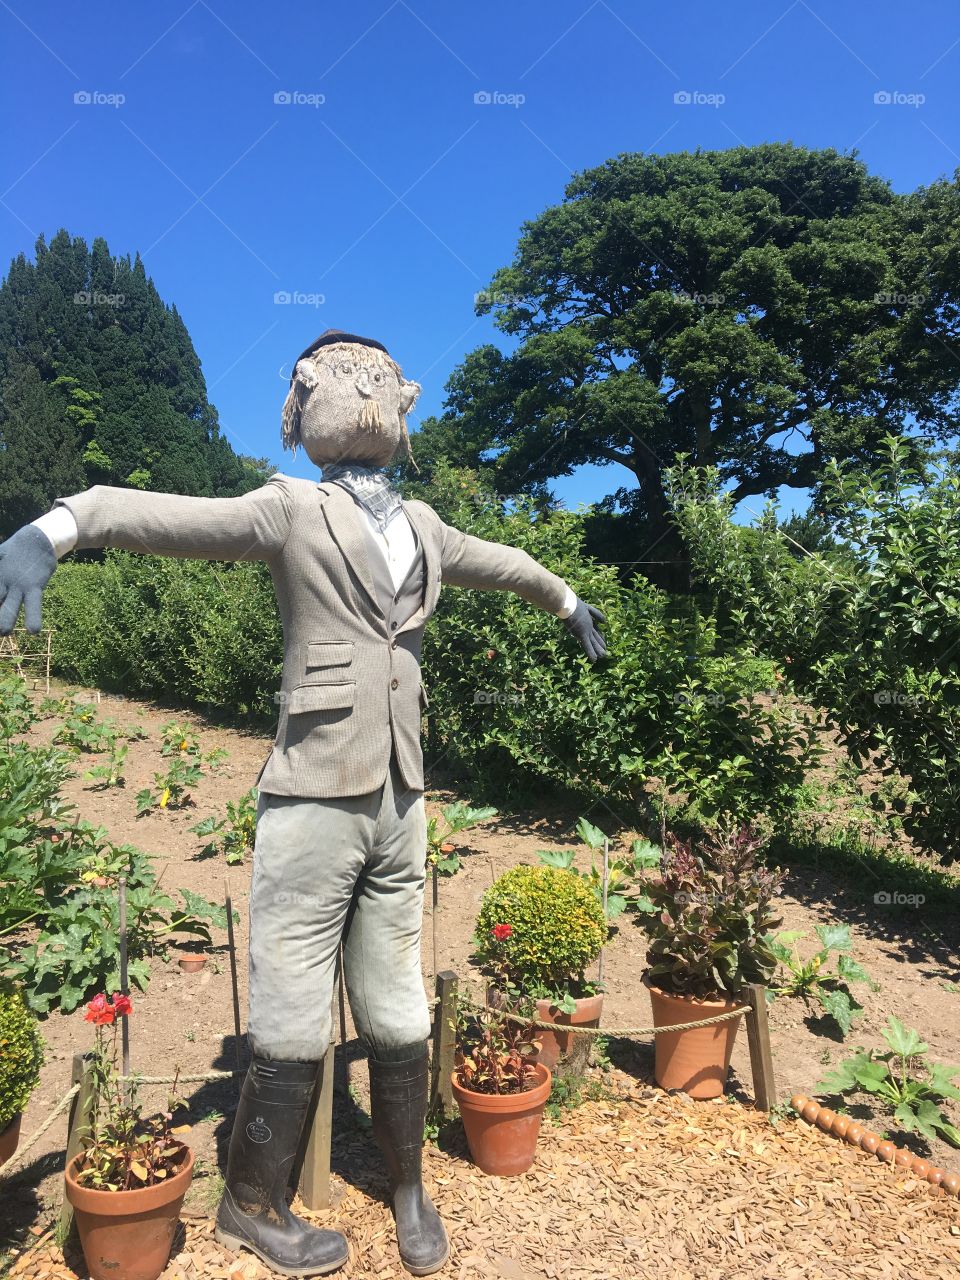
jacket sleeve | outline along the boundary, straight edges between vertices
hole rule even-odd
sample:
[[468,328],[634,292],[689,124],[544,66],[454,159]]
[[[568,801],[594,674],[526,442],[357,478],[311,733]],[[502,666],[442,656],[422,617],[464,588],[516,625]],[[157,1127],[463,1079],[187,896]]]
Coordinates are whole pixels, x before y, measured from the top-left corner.
[[287,476],[276,475],[260,488],[236,498],[205,498],[100,486],[71,497],[58,499],[55,505],[68,508],[77,522],[77,549],[112,547],[143,553],[213,560],[271,560],[282,550],[292,523],[293,497]]
[[557,614],[564,608],[567,596],[567,586],[562,579],[548,570],[526,552],[516,547],[485,540],[464,533],[441,522],[442,538],[441,572],[443,582],[448,585],[489,590],[510,591],[550,613]]

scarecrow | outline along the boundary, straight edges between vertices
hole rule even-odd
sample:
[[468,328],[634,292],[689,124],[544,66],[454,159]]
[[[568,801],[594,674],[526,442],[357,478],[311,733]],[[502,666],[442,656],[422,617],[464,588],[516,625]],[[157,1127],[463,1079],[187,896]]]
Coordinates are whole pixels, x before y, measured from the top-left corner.
[[422,501],[403,501],[384,468],[411,453],[405,418],[420,393],[378,341],[329,329],[298,357],[282,416],[283,444],[304,450],[321,471],[320,481],[278,475],[241,498],[210,499],[99,486],[63,500],[0,547],[0,634],[12,630],[23,603],[27,629],[40,630],[42,592],[60,556],[75,548],[119,547],[136,552],[226,561],[263,560],[270,568],[283,625],[284,656],[277,739],[261,771],[250,905],[248,1041],[252,1055],[232,1133],[215,1237],[227,1247],[250,1250],[283,1275],[313,1275],[338,1269],[349,1257],[343,1235],[309,1225],[290,1212],[286,1193],[319,1070],[332,1036],[332,1002],[340,945],[352,1016],[369,1058],[372,1128],[387,1167],[401,1259],[410,1273],[423,1276],[439,1269],[450,1254],[445,1228],[422,1183],[421,1158],[427,1098],[430,1019],[420,964],[426,837],[420,726],[427,700],[420,674],[421,640],[443,585],[510,591],[563,619],[592,662],[604,655],[603,616],[521,549],[481,540],[447,525]]

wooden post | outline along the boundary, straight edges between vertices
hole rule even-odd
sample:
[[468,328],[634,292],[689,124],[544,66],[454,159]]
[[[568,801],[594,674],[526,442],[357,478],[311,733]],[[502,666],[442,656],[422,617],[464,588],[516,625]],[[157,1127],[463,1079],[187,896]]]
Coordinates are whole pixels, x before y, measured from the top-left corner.
[[341,944],[337,986],[339,1011],[341,1079],[344,1094],[349,1096],[350,1088],[350,1073],[347,1038],[345,987],[343,967],[343,953]]
[[[602,895],[602,905],[605,921],[607,920],[609,873],[609,842],[607,836],[604,837],[603,852]],[[602,985],[604,977],[605,948],[601,947],[598,964],[598,980]]]
[[754,1086],[755,1104],[758,1109],[768,1112],[777,1104],[776,1088],[767,1014],[766,988],[759,984],[748,984],[745,994],[751,1010],[746,1019],[746,1025]]
[[[127,884],[125,876],[121,876],[118,883],[119,897],[120,988],[121,993],[125,996],[129,995],[128,984],[127,924]],[[124,1079],[121,1087],[124,1099],[127,1098],[129,1087],[127,1078],[130,1074],[130,1054],[128,1017],[122,1014],[121,1032],[122,1054],[122,1071]]]
[[[81,1149],[93,1123],[96,1101],[92,1054],[75,1053],[73,1057],[71,1079],[71,1084],[80,1084],[80,1090],[74,1097],[70,1107],[65,1158],[66,1166]],[[73,1207],[64,1196],[60,1219],[60,1239],[65,1241],[73,1222]]]
[[453,1096],[451,1082],[456,1046],[456,1002],[458,979],[455,972],[447,970],[436,975],[436,994],[438,1002],[435,1008],[433,1031],[432,1074],[429,1112],[441,1110],[446,1117],[453,1114]]
[[305,1206],[313,1211],[330,1208],[330,1174],[332,1131],[333,1091],[335,1060],[335,1042],[331,1041],[321,1065],[314,1094],[305,1124],[296,1163],[299,1193]]
[[235,940],[234,936],[232,900],[226,875],[224,879],[225,907],[227,922],[228,944],[233,1006],[235,1037],[235,1052],[238,1071],[242,1069],[241,1052],[241,1045],[242,1039]]

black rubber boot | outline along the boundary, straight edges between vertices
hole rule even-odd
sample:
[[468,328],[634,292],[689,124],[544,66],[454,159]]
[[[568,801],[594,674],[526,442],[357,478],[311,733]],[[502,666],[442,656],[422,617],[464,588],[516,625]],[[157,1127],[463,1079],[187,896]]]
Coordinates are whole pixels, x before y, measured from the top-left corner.
[[443,1224],[422,1182],[423,1131],[428,1101],[428,1054],[424,1042],[409,1045],[409,1057],[385,1059],[369,1058],[372,1127],[373,1133],[384,1155],[389,1176],[400,1255],[405,1268],[414,1275],[427,1275],[441,1268],[449,1257],[449,1244]]
[[285,1275],[304,1276],[327,1273],[341,1267],[349,1257],[345,1238],[337,1232],[312,1227],[291,1213],[286,1200],[287,1185],[318,1074],[319,1063],[285,1062],[254,1057],[245,1078],[230,1143],[224,1195],[217,1213],[214,1239],[231,1250],[249,1249],[274,1270]]

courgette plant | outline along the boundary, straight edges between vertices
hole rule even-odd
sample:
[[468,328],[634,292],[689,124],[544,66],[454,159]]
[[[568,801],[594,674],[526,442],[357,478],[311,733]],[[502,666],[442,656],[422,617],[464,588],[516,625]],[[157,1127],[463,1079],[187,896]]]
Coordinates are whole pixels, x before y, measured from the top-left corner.
[[[787,931],[768,939],[768,944],[783,970],[783,982],[768,988],[768,998],[784,995],[802,999],[807,1003],[816,1001],[834,1021],[844,1037],[849,1033],[853,1019],[864,1009],[848,988],[851,983],[873,984],[867,972],[849,954],[852,946],[850,929],[847,925],[828,924],[815,926],[815,932],[821,944],[818,950],[806,960],[802,959],[798,943],[808,936],[802,931]],[[836,953],[835,968],[829,968],[832,953]]]
[[822,1080],[817,1087],[838,1094],[865,1092],[880,1098],[892,1109],[894,1117],[905,1130],[919,1133],[931,1142],[939,1135],[954,1147],[960,1147],[960,1131],[944,1115],[939,1104],[948,1099],[960,1100],[960,1089],[952,1082],[960,1073],[960,1066],[932,1063],[926,1057],[929,1047],[914,1029],[906,1027],[892,1014],[882,1035],[888,1046],[887,1052],[860,1049]]

